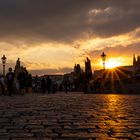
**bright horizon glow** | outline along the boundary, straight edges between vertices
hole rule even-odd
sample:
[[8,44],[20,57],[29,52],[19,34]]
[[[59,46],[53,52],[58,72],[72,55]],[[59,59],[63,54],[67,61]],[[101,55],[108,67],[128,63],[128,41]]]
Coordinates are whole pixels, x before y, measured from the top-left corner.
[[110,58],[106,63],[106,68],[114,68],[122,65],[121,61],[118,60],[114,58]]

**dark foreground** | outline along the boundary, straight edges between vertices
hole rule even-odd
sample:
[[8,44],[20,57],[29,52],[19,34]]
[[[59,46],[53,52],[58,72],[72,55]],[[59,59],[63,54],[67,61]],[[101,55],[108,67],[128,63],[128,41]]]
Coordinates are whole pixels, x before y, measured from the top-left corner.
[[27,94],[24,96],[15,96],[11,97],[5,96],[0,96],[0,140],[52,140],[50,139],[59,140],[97,140],[116,140],[114,139],[130,140],[134,139],[139,140],[140,138],[140,95],[118,95],[108,94],[102,95],[88,94],[88,95],[76,93],[67,93],[69,94],[61,93],[56,94],[46,95],[31,94]]

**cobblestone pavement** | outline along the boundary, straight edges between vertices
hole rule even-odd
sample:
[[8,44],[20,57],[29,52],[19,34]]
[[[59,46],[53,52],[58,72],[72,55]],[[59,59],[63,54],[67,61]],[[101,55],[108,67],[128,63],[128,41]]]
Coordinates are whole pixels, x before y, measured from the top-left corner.
[[15,96],[11,97],[5,96],[0,96],[0,140],[64,140],[114,140],[118,139],[125,140],[130,140],[134,139],[139,140],[140,138],[140,95],[122,95],[104,94],[106,95],[71,93],[66,94],[64,93],[56,93],[58,94],[44,95],[34,94],[30,94],[23,96]]

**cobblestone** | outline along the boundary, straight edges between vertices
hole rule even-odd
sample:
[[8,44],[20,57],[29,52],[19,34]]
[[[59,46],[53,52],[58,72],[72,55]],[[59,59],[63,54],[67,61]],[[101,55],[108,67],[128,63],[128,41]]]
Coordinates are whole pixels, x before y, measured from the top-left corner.
[[67,93],[69,94],[61,93],[46,95],[40,94],[27,94],[24,96],[18,96],[18,95],[10,97],[6,96],[0,96],[0,140],[64,140],[115,140],[119,139],[126,140],[140,140],[140,95],[131,95],[109,94],[93,94]]

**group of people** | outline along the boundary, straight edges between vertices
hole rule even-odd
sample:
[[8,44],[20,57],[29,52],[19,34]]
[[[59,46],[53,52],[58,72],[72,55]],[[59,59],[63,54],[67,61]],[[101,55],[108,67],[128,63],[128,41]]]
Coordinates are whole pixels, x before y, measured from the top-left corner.
[[0,90],[4,95],[8,94],[10,96],[14,93],[18,93],[22,95],[30,88],[33,92],[40,93],[46,93],[51,94],[49,93],[54,93],[57,91],[63,91],[67,93],[69,91],[84,91],[86,94],[90,86],[90,91],[93,91],[97,93],[100,93],[101,87],[101,79],[96,79],[92,85],[88,84],[89,83],[85,80],[80,80],[80,82],[76,80],[72,81],[67,76],[63,76],[62,82],[60,79],[58,82],[56,80],[52,80],[48,75],[45,79],[45,77],[41,77],[43,78],[37,76],[34,78],[32,78],[32,76],[23,70],[21,69],[18,73],[18,74],[12,71],[12,70],[11,66],[8,70],[8,72],[4,78],[1,74],[0,77]]
[[55,81],[52,81],[52,80],[48,75],[47,78],[44,78],[44,77],[40,79],[40,78],[37,77],[39,76],[36,76],[34,81],[32,85],[33,91],[37,93],[46,93],[50,94],[51,93],[55,93],[57,89],[57,85]]
[[44,77],[40,77],[36,76],[33,80],[32,85],[33,92],[38,93],[48,93],[48,94],[52,93],[56,93],[57,91],[61,92],[65,92],[67,93],[68,91],[72,91],[72,87],[70,82],[68,78],[68,77],[63,76],[61,80],[60,78],[59,80],[50,76]]
[[10,96],[15,92],[14,89],[18,90],[19,91],[21,95],[23,95],[25,91],[26,77],[26,76],[25,72],[21,70],[17,76],[18,77],[15,77],[15,73],[13,71],[11,67],[8,69],[8,72],[4,78],[1,74],[0,77],[0,82],[1,90],[2,94],[6,94],[4,95],[8,94]]
[[62,82],[57,83],[57,81],[50,78],[50,76],[44,77],[41,78],[37,76],[34,78],[30,77],[26,72],[21,69],[18,73],[18,74],[13,71],[11,67],[8,69],[8,73],[4,76],[0,74],[0,94],[12,96],[13,94],[17,93],[21,95],[25,95],[23,94],[30,88],[35,93],[46,93],[50,94],[51,93],[55,93],[57,91],[63,91],[68,92],[69,88],[69,83],[67,79],[65,77]]

